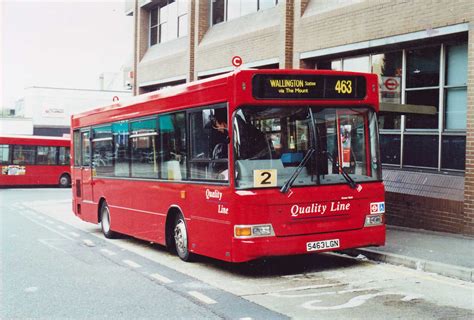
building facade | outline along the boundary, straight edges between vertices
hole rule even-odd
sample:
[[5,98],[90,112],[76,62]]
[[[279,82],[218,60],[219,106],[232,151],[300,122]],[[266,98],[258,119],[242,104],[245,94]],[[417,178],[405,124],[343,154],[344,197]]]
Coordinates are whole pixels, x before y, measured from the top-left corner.
[[134,62],[129,73],[134,94],[139,94],[174,85],[204,78],[233,70],[231,62],[233,56],[241,56],[244,68],[262,68],[325,69],[370,72],[379,74],[381,109],[379,117],[381,150],[386,188],[387,220],[389,224],[469,235],[474,235],[474,7],[471,0],[450,1],[446,0],[240,0],[131,0],[126,3],[126,14],[134,16]]
[[24,98],[18,101],[15,107],[15,117],[0,117],[0,133],[5,134],[18,134],[48,136],[62,136],[70,133],[70,119],[72,114],[76,114],[91,109],[106,105],[110,105],[117,101],[123,101],[132,96],[131,91],[77,89],[43,87],[30,87],[24,89]]

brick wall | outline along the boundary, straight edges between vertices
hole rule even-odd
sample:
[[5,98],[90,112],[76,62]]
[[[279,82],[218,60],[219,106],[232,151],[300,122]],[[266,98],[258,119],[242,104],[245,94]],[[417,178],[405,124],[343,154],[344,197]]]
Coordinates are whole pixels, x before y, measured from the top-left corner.
[[474,21],[471,21],[469,30],[468,49],[468,70],[467,109],[467,126],[466,149],[466,160],[465,183],[464,219],[464,234],[474,234]]
[[383,176],[386,192],[386,211],[387,223],[407,227],[455,233],[464,233],[468,235],[472,233],[464,231],[464,215],[463,211],[464,195],[464,176],[459,176],[438,174],[434,173],[412,172],[397,170],[383,169]]
[[295,12],[294,7],[295,5],[294,0],[286,0],[285,7],[285,18],[284,22],[285,28],[285,33],[284,39],[285,37],[284,58],[284,63],[283,65],[285,69],[292,69],[293,67],[294,38],[294,26],[295,16],[294,18]]
[[[460,234],[464,224],[463,213],[463,202],[436,198],[424,197],[406,194],[390,192],[386,192],[386,216],[388,224],[421,229],[455,233]],[[472,235],[472,233],[466,232],[467,235]]]

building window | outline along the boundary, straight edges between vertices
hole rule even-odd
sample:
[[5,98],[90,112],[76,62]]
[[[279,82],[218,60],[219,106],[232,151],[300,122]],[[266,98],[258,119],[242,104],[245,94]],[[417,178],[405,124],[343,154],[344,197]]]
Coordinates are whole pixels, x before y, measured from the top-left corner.
[[445,104],[445,129],[464,130],[466,129],[466,118],[467,96],[467,43],[451,45],[446,46],[446,67]]
[[162,2],[162,5],[156,7],[150,11],[149,34],[150,32],[150,46],[160,43],[162,43],[188,35],[188,1],[184,0],[167,0]]
[[211,0],[211,7],[212,16],[211,20],[213,25],[226,21],[228,21],[256,12],[260,10],[264,10],[275,6],[278,4],[278,0]]
[[188,20],[188,0],[178,0],[177,27],[177,36],[178,38],[189,35],[188,34],[188,29],[189,25]]
[[158,43],[158,11],[157,9],[153,9],[150,13],[150,46],[154,45]]
[[379,119],[381,154],[383,163],[400,167],[406,166],[442,170],[464,170],[466,137],[467,81],[467,62],[468,48],[465,35],[460,34],[446,41],[435,44],[431,43],[424,47],[405,48],[394,51],[380,52],[354,57],[344,57],[337,59],[316,61],[316,69],[325,69],[363,72],[367,70],[378,75],[379,79],[380,105]]

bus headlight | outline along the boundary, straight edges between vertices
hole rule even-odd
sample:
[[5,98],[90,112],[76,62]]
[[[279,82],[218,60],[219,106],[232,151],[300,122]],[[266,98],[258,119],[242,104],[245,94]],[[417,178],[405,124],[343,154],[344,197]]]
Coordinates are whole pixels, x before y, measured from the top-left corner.
[[383,225],[384,223],[384,218],[383,214],[371,214],[366,216],[365,221],[364,227],[377,226]]
[[271,224],[266,224],[262,225],[238,225],[234,226],[234,236],[237,238],[248,238],[261,237],[274,236],[274,232]]

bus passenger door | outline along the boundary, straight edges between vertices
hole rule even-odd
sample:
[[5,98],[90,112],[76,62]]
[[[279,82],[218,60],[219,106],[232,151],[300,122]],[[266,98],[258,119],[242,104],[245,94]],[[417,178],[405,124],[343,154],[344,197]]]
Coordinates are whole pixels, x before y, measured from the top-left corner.
[[97,222],[97,212],[94,205],[93,200],[93,169],[91,166],[91,148],[90,131],[89,130],[81,132],[81,143],[82,155],[81,153],[82,161],[81,171],[82,197],[82,219],[86,221],[93,222]]

